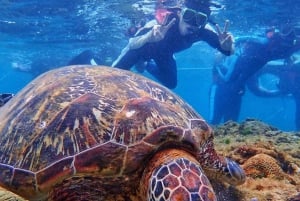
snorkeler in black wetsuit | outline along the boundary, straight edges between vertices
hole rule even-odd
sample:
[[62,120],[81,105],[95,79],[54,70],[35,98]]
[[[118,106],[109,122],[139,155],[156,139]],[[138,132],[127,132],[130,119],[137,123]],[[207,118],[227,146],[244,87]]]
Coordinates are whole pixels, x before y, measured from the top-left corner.
[[160,24],[155,23],[150,26],[148,25],[152,23],[147,23],[144,28],[140,29],[136,36],[130,39],[128,45],[123,50],[121,54],[113,64],[113,67],[129,70],[133,65],[137,64],[141,61],[153,61],[151,66],[146,66],[146,70],[159,80],[163,84],[169,88],[175,88],[177,84],[177,66],[174,57],[174,53],[184,50],[192,46],[195,42],[203,40],[211,46],[226,55],[233,53],[233,36],[227,32],[228,26],[228,21],[222,33],[217,25],[216,27],[217,31],[215,33],[207,23],[207,16],[205,13],[196,11],[191,9],[171,8],[167,8],[162,11],[166,13],[159,13],[164,16],[165,16]]
[[287,58],[300,49],[300,39],[296,32],[295,28],[290,26],[290,30],[284,33],[274,29],[267,31],[267,37],[262,38],[256,37],[242,37],[236,40],[236,51],[234,55],[227,58],[216,63],[213,70],[214,83],[211,88],[210,99],[210,121],[212,124],[216,124],[230,120],[236,121],[238,120],[241,104],[241,100],[244,93],[247,80],[252,76],[268,62],[272,60]]

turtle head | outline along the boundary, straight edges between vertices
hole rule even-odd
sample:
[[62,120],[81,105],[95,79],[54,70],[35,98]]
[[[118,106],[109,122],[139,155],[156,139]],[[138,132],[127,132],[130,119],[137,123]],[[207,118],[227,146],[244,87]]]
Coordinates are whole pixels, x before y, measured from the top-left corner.
[[209,178],[215,179],[221,181],[223,181],[232,185],[240,185],[244,183],[246,178],[245,173],[241,166],[239,164],[232,160],[228,158],[218,154],[214,148],[214,144],[212,139],[208,140],[204,145],[203,143],[201,150],[198,155],[197,158],[204,170],[206,174]]
[[194,119],[190,121],[191,136],[189,136],[187,131],[184,140],[189,142],[195,145],[195,149],[197,150],[196,157],[198,161],[208,177],[214,179],[224,181],[230,184],[235,185],[239,185],[245,183],[245,174],[242,168],[235,162],[230,159],[218,154],[215,149],[214,144],[214,137],[212,128],[202,119]]
[[205,172],[208,177],[213,179],[214,180],[222,181],[235,186],[240,185],[244,183],[246,178],[244,170],[243,170],[239,164],[232,160],[226,157],[220,156],[216,156],[218,157],[214,157],[214,161],[211,161],[211,163],[201,163],[204,164],[203,168]]

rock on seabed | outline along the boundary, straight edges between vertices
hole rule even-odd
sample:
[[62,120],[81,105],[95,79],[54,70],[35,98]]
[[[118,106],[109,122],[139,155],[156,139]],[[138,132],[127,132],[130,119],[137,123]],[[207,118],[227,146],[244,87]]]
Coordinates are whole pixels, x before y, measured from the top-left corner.
[[230,121],[218,126],[214,127],[215,137],[215,147],[219,152],[228,157],[233,159],[243,167],[247,176],[245,184],[236,187],[228,186],[221,184],[214,184],[214,188],[218,193],[218,200],[235,200],[248,201],[252,200],[261,201],[300,201],[300,132],[284,132],[265,123],[254,119],[248,119],[241,123],[238,123]]

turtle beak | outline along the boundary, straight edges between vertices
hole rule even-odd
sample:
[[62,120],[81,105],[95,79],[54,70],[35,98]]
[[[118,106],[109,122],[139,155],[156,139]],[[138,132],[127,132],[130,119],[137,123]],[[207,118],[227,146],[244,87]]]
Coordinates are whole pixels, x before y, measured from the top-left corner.
[[228,158],[225,158],[227,165],[227,170],[229,174],[229,176],[228,174],[229,180],[232,185],[240,185],[244,183],[246,178],[244,170],[238,164],[232,160]]

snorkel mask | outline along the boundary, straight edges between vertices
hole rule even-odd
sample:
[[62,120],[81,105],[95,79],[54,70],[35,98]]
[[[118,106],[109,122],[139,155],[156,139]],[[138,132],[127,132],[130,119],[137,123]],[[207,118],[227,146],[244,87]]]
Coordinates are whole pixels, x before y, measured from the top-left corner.
[[198,12],[192,9],[191,9],[186,8],[182,10],[182,17],[183,21],[192,26],[197,27],[204,27],[207,22],[208,18],[206,14],[202,12]]

